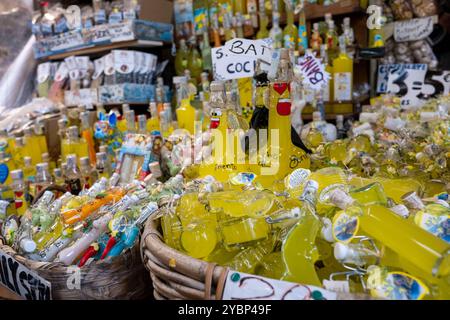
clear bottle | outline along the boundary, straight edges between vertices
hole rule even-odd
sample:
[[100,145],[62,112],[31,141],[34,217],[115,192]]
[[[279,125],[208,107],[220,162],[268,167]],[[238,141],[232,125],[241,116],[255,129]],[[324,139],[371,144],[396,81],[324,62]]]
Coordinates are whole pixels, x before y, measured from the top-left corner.
[[147,134],[147,119],[146,115],[139,115],[137,116],[138,128],[138,133],[141,134]]
[[[319,28],[319,24],[318,23],[314,23],[310,42],[311,48],[313,51],[317,53],[320,52],[321,47],[323,42],[322,38],[320,34]],[[328,61],[328,56],[327,59]]]
[[349,17],[345,17],[343,20],[342,28],[346,46],[347,48],[347,52],[350,58],[353,59],[354,55],[354,48],[355,38],[353,29],[351,26]]
[[187,63],[188,63],[189,50],[184,39],[181,39],[179,43],[179,47],[176,54],[175,61],[175,70],[178,76],[184,75],[184,69],[185,71],[188,67]]
[[[48,149],[46,137],[44,133],[44,124],[41,122],[37,121],[34,126],[34,136],[35,136],[38,143],[41,154],[48,153]],[[46,162],[44,161],[46,160],[42,159],[43,162]]]
[[270,30],[269,35],[271,39],[272,37],[273,43],[272,45],[274,49],[282,48],[283,46],[283,31],[280,27],[279,21],[280,19],[280,13],[275,11],[274,11],[272,15],[272,27]]
[[336,119],[337,139],[344,139],[347,135],[346,128],[345,130],[344,123],[344,116],[342,115],[338,115],[337,114]]
[[111,171],[111,166],[108,160],[107,155],[107,154],[103,152],[99,152],[98,154],[97,152],[97,161],[96,168],[98,175],[99,179],[103,177],[105,178],[109,178],[112,172]]
[[68,125],[67,119],[62,118],[58,120],[58,134],[60,139],[61,147],[60,156],[61,154],[61,161],[65,162],[65,157],[70,153],[68,148],[67,135],[67,123]]
[[83,189],[88,189],[94,184],[97,179],[96,178],[96,172],[92,167],[91,165],[88,157],[82,157],[84,158],[80,158],[80,171],[83,181]]
[[53,171],[53,173],[54,183],[59,186],[65,186],[65,181],[63,176],[62,169],[60,168],[55,168]]
[[298,39],[298,30],[294,22],[294,4],[292,0],[288,0],[290,1],[286,1],[286,10],[287,22],[283,32],[284,48],[287,48],[292,50],[295,51],[297,47]]
[[36,172],[35,187],[35,191],[37,195],[43,189],[47,187],[52,184],[52,178],[49,171],[47,163],[40,163],[36,165]]
[[27,186],[28,191],[33,197],[35,194],[34,190],[31,190],[31,186],[33,186],[35,182],[36,174],[36,167],[32,165],[32,162],[30,157],[24,157],[24,166],[23,170],[25,182]]
[[334,58],[337,56],[338,52],[338,37],[335,29],[335,25],[333,20],[328,21],[328,28],[326,32],[325,43],[326,43],[329,57],[329,61],[333,61],[333,67],[334,65]]
[[125,114],[127,129],[127,134],[134,133],[136,133],[136,127],[135,114],[134,110],[130,110],[125,113]]
[[203,63],[203,70],[205,70],[209,72],[212,72],[212,65],[211,48],[208,33],[206,30],[203,34],[203,39],[201,45],[201,52]]
[[269,31],[267,28],[269,21],[268,17],[265,11],[265,7],[264,0],[259,0],[259,10],[260,24],[259,29],[256,35],[257,39],[261,39],[268,38],[269,36]]
[[14,198],[16,211],[19,216],[21,216],[26,212],[28,205],[27,206],[26,195],[26,185],[24,181],[24,175],[22,170],[18,169],[19,170],[15,170],[11,171],[11,176],[12,180],[11,189],[13,190],[14,194]]
[[54,161],[50,159],[50,157],[48,153],[43,153],[41,156],[43,164],[44,163],[48,163],[49,165],[49,170],[52,172],[56,167],[56,165]]
[[65,181],[68,188],[68,189],[72,194],[77,195],[82,191],[82,186],[83,186],[82,182],[81,173],[77,165],[77,157],[75,154],[71,154],[67,156],[67,167],[65,171]]

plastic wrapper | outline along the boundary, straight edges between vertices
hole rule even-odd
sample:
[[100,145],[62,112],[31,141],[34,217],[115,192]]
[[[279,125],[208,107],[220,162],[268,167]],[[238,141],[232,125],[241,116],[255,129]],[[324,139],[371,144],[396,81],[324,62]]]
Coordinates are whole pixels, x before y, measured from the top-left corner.
[[419,40],[419,41],[410,42],[410,50],[412,53],[414,57],[415,62],[420,63],[424,63],[428,65],[429,69],[436,69],[439,63],[439,62],[433,52],[431,47],[427,41],[423,40]]
[[401,43],[397,43],[394,50],[397,64],[398,63],[404,63],[406,64],[413,63],[414,59],[413,58],[412,52],[410,51],[409,46],[407,42],[403,42]]
[[412,8],[408,0],[390,0],[389,3],[392,10],[394,16],[396,20],[403,20],[412,19],[414,16]]
[[436,4],[434,0],[410,0],[413,11],[416,17],[425,17],[435,15],[439,12],[438,11]]
[[31,31],[29,25],[31,18],[31,1],[12,1],[0,0],[0,22],[1,26],[0,31],[0,68],[0,106],[10,108],[19,106],[29,100],[33,91],[33,81],[35,69],[35,62],[32,47],[34,41],[31,37]]

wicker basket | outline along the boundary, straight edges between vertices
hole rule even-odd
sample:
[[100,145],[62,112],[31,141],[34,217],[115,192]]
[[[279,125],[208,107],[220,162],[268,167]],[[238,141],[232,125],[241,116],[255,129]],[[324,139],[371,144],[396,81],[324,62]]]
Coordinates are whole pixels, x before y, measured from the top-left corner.
[[[177,299],[220,300],[222,297],[228,270],[230,269],[187,256],[168,246],[164,243],[161,233],[159,232],[160,220],[148,220],[141,238],[141,248],[142,260],[145,266],[149,271],[153,283],[154,291],[154,297],[158,300]],[[337,299],[342,300],[370,300],[375,299],[365,294],[357,294],[337,293]]]
[[[140,255],[140,245],[137,241],[133,248],[127,249],[119,256],[111,259],[96,261],[79,269],[81,279],[79,288],[69,289],[67,284],[72,282],[69,277],[74,275],[73,267],[68,266],[55,262],[40,262],[28,259],[15,252],[11,247],[4,245],[0,238],[0,250],[12,256],[18,261],[51,283],[52,291],[52,298],[56,300],[109,300],[116,299],[120,300],[131,299],[144,299],[151,298],[151,292],[150,279],[142,263]],[[53,186],[45,190],[57,191],[62,191],[62,188]],[[44,190],[35,198],[38,199]]]

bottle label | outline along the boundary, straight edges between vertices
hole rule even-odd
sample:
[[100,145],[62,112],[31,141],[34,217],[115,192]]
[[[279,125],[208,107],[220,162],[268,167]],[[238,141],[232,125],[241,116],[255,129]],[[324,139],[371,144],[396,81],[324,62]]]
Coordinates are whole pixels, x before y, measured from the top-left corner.
[[334,73],[334,93],[335,101],[348,101],[352,100],[351,92],[352,90],[352,73],[350,72],[340,72],[342,73],[337,72],[339,73]]
[[95,11],[94,18],[95,24],[104,24],[106,21],[106,17],[105,10],[103,9],[101,9],[96,12]]
[[70,179],[66,181],[67,186],[69,191],[73,194],[77,195],[82,191],[81,180],[78,178],[74,179]]
[[253,173],[249,172],[241,172],[231,178],[230,181],[233,185],[250,185],[256,177],[257,176]]
[[388,272],[386,276],[379,275],[378,273],[370,275],[367,282],[372,296],[380,298],[385,298],[391,300],[422,300],[429,292],[428,287],[420,280],[408,274],[401,272]]
[[305,52],[308,47],[307,33],[306,26],[307,25],[299,25],[298,32],[298,43],[299,51],[301,51]]
[[429,214],[425,212],[421,211],[416,214],[415,218],[415,222],[419,227],[436,236],[449,243],[450,243],[450,215],[446,214],[438,215]]
[[341,211],[335,215],[333,219],[332,227],[332,231],[333,237],[336,241],[346,243],[350,242],[354,238],[358,231],[359,227],[359,217],[355,216],[348,215],[345,211]]
[[41,23],[41,31],[44,36],[47,36],[52,34],[52,23],[46,21]]
[[195,33],[198,35],[202,34],[207,31],[207,26],[204,21],[207,21],[207,9],[205,8],[198,8],[194,10],[194,19]]
[[300,168],[295,170],[287,177],[285,182],[286,188],[291,189],[299,187],[304,184],[306,180],[307,180],[311,173],[311,171],[307,169]]
[[5,182],[9,176],[9,169],[7,165],[2,163],[1,165],[0,163],[0,182],[1,184],[5,183]]
[[66,18],[63,16],[56,22],[55,27],[55,33],[63,33],[69,31]]

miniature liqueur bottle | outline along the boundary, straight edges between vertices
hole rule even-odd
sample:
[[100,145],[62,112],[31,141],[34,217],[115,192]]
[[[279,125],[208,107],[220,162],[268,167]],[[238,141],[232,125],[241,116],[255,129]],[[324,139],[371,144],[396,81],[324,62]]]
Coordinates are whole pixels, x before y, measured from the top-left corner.
[[65,171],[65,181],[68,189],[72,194],[77,195],[82,191],[83,184],[82,183],[81,173],[77,165],[77,156],[73,154],[71,154],[67,156],[67,167]]
[[95,177],[96,172],[92,167],[91,165],[88,157],[83,157],[81,158],[80,159],[80,171],[83,181],[83,189],[89,189],[96,180],[96,175]]
[[36,165],[36,169],[35,188],[35,194],[36,194],[40,192],[45,188],[52,184],[52,178],[49,172],[47,163],[41,163]]
[[95,165],[96,160],[95,156],[96,156],[94,139],[93,138],[93,133],[91,125],[90,127],[89,116],[89,112],[82,112],[80,113],[81,125],[81,137],[86,141],[88,148],[89,157],[91,165]]
[[104,152],[100,152],[96,155],[98,160],[97,161],[96,168],[98,175],[99,179],[103,177],[105,178],[109,178],[112,173],[111,167],[107,157],[107,154]]
[[313,29],[310,42],[311,46],[311,48],[314,52],[319,53],[323,41],[319,31],[319,25],[318,23],[314,23],[313,25]]
[[21,216],[25,213],[27,209],[26,192],[26,185],[24,181],[24,178],[23,171],[19,169],[20,170],[15,170],[11,171],[11,176],[12,180],[11,189],[13,190],[14,194],[14,199],[16,211],[19,216]]
[[49,154],[47,153],[43,153],[41,157],[43,163],[48,163],[49,165],[49,170],[52,171],[56,168],[56,166],[55,162],[51,159]]

